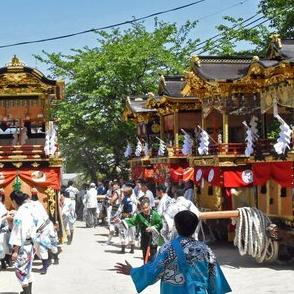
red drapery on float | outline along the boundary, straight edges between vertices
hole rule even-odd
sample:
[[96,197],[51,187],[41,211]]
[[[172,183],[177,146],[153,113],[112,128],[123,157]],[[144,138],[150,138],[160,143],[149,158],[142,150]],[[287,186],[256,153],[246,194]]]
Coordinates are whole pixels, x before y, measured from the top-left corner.
[[288,187],[292,187],[294,186],[293,173],[293,162],[289,162],[285,161],[287,162],[272,162],[256,163],[252,164],[253,175],[253,179],[254,185],[263,185],[271,178],[283,187],[287,188]]
[[40,187],[44,188],[51,187],[56,190],[60,190],[60,168],[42,168],[40,169],[27,169],[11,170],[7,169],[0,172],[0,187],[4,187],[11,183],[18,175],[21,180],[28,183],[31,186]]
[[237,187],[248,187],[252,186],[253,182],[253,173],[250,167],[246,166],[242,167],[237,167],[223,168],[223,186],[226,187],[230,188]]
[[144,174],[144,168],[141,166],[135,166],[137,167],[132,167],[132,180],[134,180],[134,181],[139,179],[142,178],[143,178]]
[[189,175],[189,171],[185,169],[188,169],[188,165],[187,164],[183,165],[170,164],[169,170],[170,178],[172,182],[177,182],[182,181],[184,180],[184,176],[185,174],[185,179],[187,182]]

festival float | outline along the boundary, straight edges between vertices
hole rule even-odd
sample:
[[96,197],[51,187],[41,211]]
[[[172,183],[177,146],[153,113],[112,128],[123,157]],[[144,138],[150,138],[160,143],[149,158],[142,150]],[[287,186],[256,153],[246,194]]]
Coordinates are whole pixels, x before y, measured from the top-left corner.
[[[150,147],[148,155],[138,152],[136,156],[128,154],[133,178],[143,177],[156,180],[169,178],[175,182],[192,179],[195,185],[195,197],[197,204],[203,212],[201,219],[214,219],[233,218],[237,219],[237,230],[234,225],[227,225],[228,238],[238,246],[241,254],[249,250],[252,254],[258,252],[256,260],[260,262],[276,260],[278,253],[278,246],[283,245],[294,248],[294,179],[293,164],[294,160],[293,139],[294,109],[294,40],[280,40],[278,35],[274,34],[269,45],[266,57],[253,56],[249,57],[192,56],[190,67],[183,76],[161,76],[157,96],[150,94],[145,98],[128,99],[124,114],[125,119],[133,120],[138,125],[137,142],[147,141]],[[152,128],[153,124],[158,124],[156,138],[160,139],[166,147],[165,153],[160,154],[158,146],[152,145],[153,140]],[[262,240],[264,249],[254,248],[254,233],[256,237],[263,235],[271,235],[271,242]],[[140,108],[134,107],[140,99]],[[143,126],[146,132],[139,132]],[[272,251],[267,255],[265,251]]]
[[62,159],[58,150],[57,137],[57,129],[55,123],[50,118],[50,110],[55,101],[63,98],[64,90],[64,82],[52,80],[45,77],[41,72],[36,69],[28,67],[15,56],[14,56],[9,64],[4,67],[0,68],[0,187],[4,189],[5,196],[5,204],[8,209],[12,208],[9,195],[14,190],[20,190],[30,195],[33,188],[37,189],[39,199],[46,208],[52,220],[58,220],[58,195],[61,185],[61,171]]

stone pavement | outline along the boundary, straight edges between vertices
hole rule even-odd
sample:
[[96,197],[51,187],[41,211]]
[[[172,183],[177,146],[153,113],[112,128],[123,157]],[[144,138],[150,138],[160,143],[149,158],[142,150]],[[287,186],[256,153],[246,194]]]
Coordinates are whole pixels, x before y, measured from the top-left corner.
[[[119,254],[120,249],[118,238],[114,238],[114,245],[106,245],[107,235],[107,230],[102,227],[86,229],[83,223],[77,223],[73,242],[71,246],[63,245],[63,251],[60,256],[60,264],[51,266],[48,271],[47,275],[40,275],[37,271],[34,274],[33,294],[92,294],[96,293],[111,294],[136,294],[135,289],[129,277],[116,274],[113,270],[113,267],[116,262],[122,262],[126,259],[134,266],[139,266],[142,264],[141,251],[137,249],[134,255],[128,253],[124,255]],[[242,294],[255,293],[263,294],[270,293],[289,294],[294,292],[293,271],[293,267],[257,265],[254,260],[247,257],[240,257],[236,249],[226,244],[217,244],[212,247],[216,254],[226,276],[230,283],[234,293]],[[0,294],[18,294],[21,289],[17,282],[13,270],[0,273]],[[159,282],[143,292],[145,294],[159,294]],[[40,261],[35,261],[34,271],[41,267]]]

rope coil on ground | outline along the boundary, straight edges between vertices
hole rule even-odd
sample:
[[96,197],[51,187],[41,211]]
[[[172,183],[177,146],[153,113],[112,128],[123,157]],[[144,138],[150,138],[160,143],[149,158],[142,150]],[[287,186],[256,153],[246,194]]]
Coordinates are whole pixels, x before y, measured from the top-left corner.
[[238,247],[240,255],[244,255],[247,254],[255,258],[258,263],[267,262],[272,262],[277,259],[278,253],[278,242],[273,240],[269,237],[267,233],[267,229],[271,224],[270,219],[266,216],[259,210],[256,208],[246,207],[238,208],[239,213],[239,217],[236,221],[236,230],[234,242],[234,245]]

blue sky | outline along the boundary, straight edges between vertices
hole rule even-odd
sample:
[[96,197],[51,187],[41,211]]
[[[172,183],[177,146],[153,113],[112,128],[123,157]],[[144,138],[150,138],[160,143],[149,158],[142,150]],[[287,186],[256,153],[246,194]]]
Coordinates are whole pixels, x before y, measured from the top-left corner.
[[[32,0],[10,0],[6,1],[1,1],[0,8],[1,13],[0,22],[0,45],[4,45],[17,42],[57,36],[115,23],[131,19],[133,16],[138,17],[144,16],[149,14],[183,5],[193,2],[193,0],[102,0],[52,0],[48,1]],[[80,48],[86,45],[93,48],[97,43],[95,34],[90,33],[66,39],[47,42],[0,49],[0,68],[10,61],[12,56],[15,54],[28,66],[35,67],[47,74],[49,74],[44,64],[37,62],[32,55],[42,53],[40,51],[69,53],[71,48]],[[203,40],[207,39],[216,33],[215,26],[223,22],[222,17],[226,15],[247,18],[255,14],[258,9],[259,0],[244,0],[243,4],[219,13],[213,16],[207,17],[200,21],[195,31],[195,38],[199,38]],[[242,1],[243,0],[206,0],[206,1],[191,7],[160,16],[159,19],[170,22],[175,22],[181,25],[187,20],[194,20],[214,13],[227,8]],[[150,19],[144,22],[147,27],[151,29],[154,20]]]

